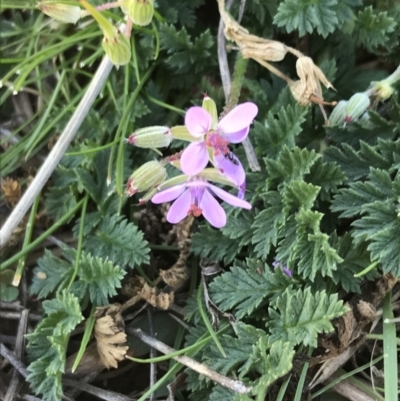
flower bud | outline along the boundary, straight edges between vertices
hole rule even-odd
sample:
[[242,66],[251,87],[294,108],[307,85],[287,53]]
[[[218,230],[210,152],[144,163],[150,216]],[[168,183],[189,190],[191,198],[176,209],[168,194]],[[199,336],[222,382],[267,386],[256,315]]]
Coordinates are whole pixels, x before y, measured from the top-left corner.
[[333,110],[329,117],[329,126],[333,127],[334,126],[340,126],[344,124],[345,120],[346,112],[348,101],[342,100],[338,102],[338,103]]
[[206,95],[203,100],[202,107],[204,109],[211,115],[212,119],[211,129],[215,129],[217,127],[218,121],[218,117],[217,108],[215,103],[213,99],[212,99]]
[[124,35],[115,27],[97,10],[85,0],[80,0],[80,2],[98,23],[103,31],[104,37],[102,43],[103,49],[114,65],[118,66],[127,64],[131,59],[131,50],[130,43],[127,37]]
[[59,3],[55,1],[49,0],[44,0],[37,3],[38,9],[50,17],[59,22],[76,24],[81,17],[81,8],[78,6]]
[[379,81],[371,82],[371,87],[374,91],[377,96],[380,100],[385,100],[389,98],[392,94],[394,91],[394,89],[392,85],[399,80],[400,80],[400,65],[390,76],[385,79],[381,81]]
[[168,147],[171,142],[173,138],[171,132],[169,128],[165,126],[153,126],[139,129],[129,136],[127,142],[132,145],[142,148],[155,148]]
[[128,15],[132,20],[134,24],[141,26],[145,26],[149,24],[153,18],[154,12],[153,0],[126,0],[124,9]]
[[155,161],[149,161],[133,172],[127,182],[126,189],[126,195],[131,196],[138,192],[142,192],[147,190],[152,189],[159,185],[165,181],[167,177],[167,173],[165,168],[161,162]]
[[187,126],[175,126],[170,129],[172,137],[176,139],[193,142],[193,141],[197,141],[201,140],[201,138],[197,138],[191,135],[186,127]]
[[346,109],[346,114],[344,120],[345,123],[350,123],[358,118],[366,111],[370,104],[370,100],[369,96],[365,93],[357,93],[351,97],[348,102]]

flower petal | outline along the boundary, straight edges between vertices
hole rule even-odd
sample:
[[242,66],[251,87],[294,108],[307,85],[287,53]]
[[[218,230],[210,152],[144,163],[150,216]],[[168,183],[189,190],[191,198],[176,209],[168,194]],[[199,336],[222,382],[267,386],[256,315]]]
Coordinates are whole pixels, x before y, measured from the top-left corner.
[[241,143],[247,136],[249,132],[250,127],[248,126],[239,131],[225,134],[224,137],[228,139],[230,143]]
[[167,217],[167,221],[173,224],[178,223],[186,217],[190,208],[191,202],[191,198],[192,200],[190,189],[187,189],[171,206],[168,212]]
[[223,155],[214,156],[214,160],[217,168],[229,179],[237,185],[240,186],[245,180],[245,172],[243,167],[241,163],[237,157],[230,151],[229,156]]
[[238,198],[224,190],[211,184],[208,184],[209,189],[217,196],[224,201],[232,206],[244,208],[250,210],[252,207],[250,203],[244,200]]
[[185,115],[185,124],[190,134],[196,137],[199,137],[203,135],[210,129],[212,122],[212,118],[210,114],[206,110],[199,106],[195,106],[188,109]]
[[218,127],[224,134],[235,133],[244,129],[245,128],[250,126],[258,112],[258,108],[255,104],[250,102],[246,102],[237,106],[229,112],[226,116],[222,118],[218,125]]
[[158,204],[171,201],[176,199],[177,198],[184,192],[186,186],[187,185],[183,184],[181,185],[177,185],[160,192],[154,195],[151,200],[153,203]]
[[192,176],[197,174],[201,172],[206,166],[208,162],[209,158],[207,151],[206,146],[204,142],[192,142],[184,151],[180,159],[181,167],[182,171],[187,175]]
[[220,228],[226,225],[226,214],[224,210],[218,202],[212,195],[208,190],[205,190],[202,198],[200,202],[199,206],[202,210],[202,213],[205,218],[212,226],[216,228]]

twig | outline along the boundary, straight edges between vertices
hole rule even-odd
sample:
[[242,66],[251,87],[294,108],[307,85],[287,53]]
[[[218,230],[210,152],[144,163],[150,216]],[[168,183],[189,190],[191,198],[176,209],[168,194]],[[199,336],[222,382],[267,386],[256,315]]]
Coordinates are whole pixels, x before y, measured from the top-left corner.
[[[24,336],[26,332],[28,321],[29,310],[26,309],[21,312],[21,319],[19,323],[18,328],[15,349],[14,353],[18,359],[22,359],[23,357],[25,345],[25,338]],[[14,370],[11,381],[8,388],[7,392],[4,398],[4,401],[13,401],[18,394],[20,388],[23,384],[21,380],[20,375],[17,370]]]
[[[154,333],[153,315],[152,310],[152,306],[147,307],[147,312],[149,327],[149,331],[152,338],[155,334]],[[157,371],[156,368],[156,364],[152,362],[150,365],[150,387],[153,387],[156,382]],[[150,358],[155,358],[156,356],[156,351],[152,346],[150,349]],[[153,392],[150,396],[150,401],[154,401],[155,399],[155,393]]]
[[60,161],[83,121],[104,84],[113,66],[107,55],[102,61],[91,82],[85,94],[56,144],[48,156],[34,179],[10,215],[0,231],[0,248],[4,247],[14,230],[21,221],[48,180],[54,170]]
[[[242,381],[234,380],[222,375],[217,372],[198,362],[187,356],[175,356],[173,359],[202,375],[203,375],[216,382],[220,385],[229,389],[235,392],[243,394],[248,393],[252,390],[251,388],[246,386]],[[141,339],[145,343],[156,349],[164,354],[169,354],[177,351],[176,350],[146,334],[141,329],[131,329],[130,333]]]
[[[79,381],[66,378],[63,379],[63,384],[69,386],[77,388],[96,396],[106,401],[136,401],[133,398],[126,396],[110,391],[98,388],[89,384],[83,383]],[[0,355],[7,359],[13,367],[17,369],[20,374],[26,379],[28,375],[28,371],[24,364],[6,347],[2,344],[0,344]]]
[[[0,316],[1,318],[18,320],[21,319],[21,313],[19,312],[12,312],[0,311]],[[36,314],[30,314],[29,316],[29,320],[34,321],[39,321],[42,319],[42,315]]]

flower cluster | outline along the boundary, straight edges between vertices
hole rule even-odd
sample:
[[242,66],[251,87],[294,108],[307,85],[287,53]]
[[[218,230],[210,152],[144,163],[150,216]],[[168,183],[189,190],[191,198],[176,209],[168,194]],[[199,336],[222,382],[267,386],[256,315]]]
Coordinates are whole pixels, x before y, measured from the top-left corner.
[[[215,197],[220,199],[233,206],[251,210],[251,204],[244,200],[245,182],[245,171],[240,161],[229,148],[230,143],[236,144],[242,142],[248,135],[250,126],[258,112],[258,108],[254,103],[248,102],[238,105],[218,122],[216,104],[212,99],[206,96],[201,107],[196,106],[188,109],[185,116],[185,126],[169,127],[149,127],[138,130],[129,137],[127,142],[135,146],[151,148],[168,146],[172,139],[179,139],[191,142],[180,154],[167,158],[160,162],[154,161],[147,163],[134,172],[128,181],[126,191],[128,195],[147,190],[141,202],[149,200],[156,204],[174,201],[167,215],[167,220],[174,225],[189,215],[197,217],[202,215],[213,226],[217,228],[223,227],[226,223],[226,213]],[[182,175],[166,180],[167,176],[165,166],[168,162],[182,171]],[[238,196],[233,195],[226,191],[210,183],[210,181],[216,183],[233,187],[238,190]],[[207,167],[210,162],[213,167]]]

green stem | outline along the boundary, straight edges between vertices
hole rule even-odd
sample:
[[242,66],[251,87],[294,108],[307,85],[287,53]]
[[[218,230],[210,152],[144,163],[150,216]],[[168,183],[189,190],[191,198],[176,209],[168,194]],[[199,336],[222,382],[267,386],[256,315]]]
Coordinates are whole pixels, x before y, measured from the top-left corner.
[[238,53],[237,58],[235,63],[233,76],[231,84],[231,90],[227,101],[224,109],[220,117],[221,118],[231,111],[237,104],[239,99],[243,83],[244,76],[246,72],[248,63],[248,59],[244,59],[240,53]]
[[385,297],[383,303],[383,341],[384,363],[384,370],[385,374],[384,378],[385,396],[385,400],[398,400],[398,360],[396,331],[396,327],[395,323],[386,322],[387,319],[393,319],[394,316],[392,306],[392,294],[390,291]]
[[197,295],[197,303],[199,310],[200,314],[207,329],[215,343],[218,349],[221,353],[224,358],[226,358],[226,354],[216,334],[206,313],[203,307],[202,301],[203,289],[203,281],[201,281],[200,284]]
[[72,152],[65,153],[65,156],[77,156],[84,155],[92,153],[95,153],[102,150],[115,146],[118,142],[114,141],[112,142],[102,146],[88,149],[80,151]]
[[84,204],[84,199],[83,199],[78,203],[65,215],[54,224],[34,241],[27,246],[27,247],[23,249],[12,257],[4,262],[0,266],[0,272],[17,261],[22,257],[32,250],[54,232],[63,224],[69,220],[80,208]]
[[96,311],[96,306],[97,305],[93,304],[90,314],[89,319],[88,317],[83,337],[81,342],[80,347],[73,365],[72,369],[71,370],[73,374],[75,370],[76,370],[83,356],[91,337],[96,320],[95,316],[94,315]]
[[[25,236],[22,248],[22,252],[26,248],[27,248],[31,239],[38,208],[40,201],[40,193],[36,198],[31,211],[28,223],[27,223]],[[16,287],[18,287],[25,267],[26,255],[25,255],[19,259],[18,264],[13,280],[12,284]]]
[[83,206],[82,208],[80,221],[79,230],[77,249],[75,261],[74,266],[74,270],[67,288],[69,290],[74,282],[79,270],[81,254],[82,254],[83,239],[84,233],[84,225],[87,207],[89,196],[90,195],[86,194],[84,200]]

